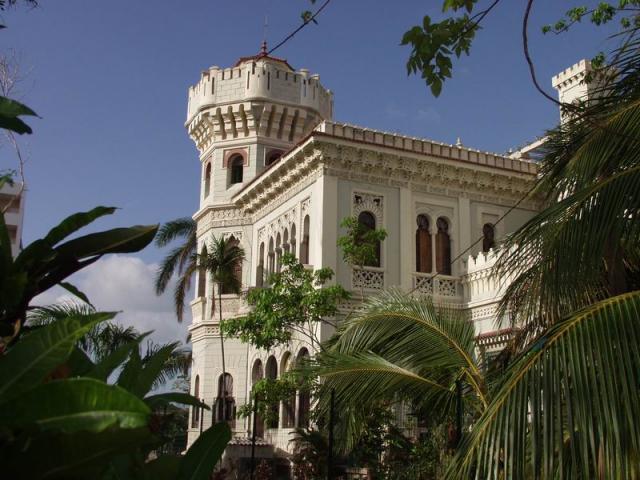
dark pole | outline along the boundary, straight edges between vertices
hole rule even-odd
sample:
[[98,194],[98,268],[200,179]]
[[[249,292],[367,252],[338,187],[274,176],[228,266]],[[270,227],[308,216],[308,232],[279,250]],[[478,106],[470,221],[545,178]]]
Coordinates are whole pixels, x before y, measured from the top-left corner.
[[334,433],[334,423],[335,393],[335,389],[332,389],[331,392],[330,402],[329,423],[328,453],[327,464],[327,480],[333,480],[333,455]]
[[462,384],[460,380],[456,380],[456,438],[456,448],[459,447],[462,439],[463,427],[463,415],[462,392]]
[[[203,423],[204,411],[201,407],[197,407],[200,411],[200,416],[199,414],[200,420],[200,434],[202,433],[203,429]],[[201,399],[202,403],[204,400],[205,399]]]
[[253,418],[252,435],[251,454],[250,475],[250,479],[254,480],[255,472],[255,452],[256,440],[257,418],[257,413],[258,405],[257,394],[254,398]]

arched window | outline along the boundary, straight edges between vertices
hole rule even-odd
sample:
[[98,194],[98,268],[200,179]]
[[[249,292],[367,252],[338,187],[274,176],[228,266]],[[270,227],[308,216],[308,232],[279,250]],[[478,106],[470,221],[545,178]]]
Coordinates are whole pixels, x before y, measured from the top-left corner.
[[[282,402],[282,428],[295,428],[295,405],[296,397],[295,392]],[[282,375],[289,370],[291,361],[291,356],[290,352],[286,352],[282,357],[280,370]]]
[[296,229],[295,224],[291,223],[291,234],[290,243],[291,253],[295,256],[297,251],[296,248]]
[[441,217],[437,219],[436,226],[437,226],[436,243],[436,269],[437,273],[448,275],[451,275],[451,249],[449,231],[449,223],[445,218]]
[[[199,426],[200,416],[200,407],[192,406],[192,415],[191,428],[196,428]],[[199,400],[199,389],[200,391],[199,383],[200,383],[199,379],[199,375],[196,375],[194,385],[193,396]]]
[[[277,362],[274,356],[270,356],[267,361],[266,366],[266,378],[269,380],[276,380],[278,375],[277,370],[278,372]],[[270,406],[270,418],[268,422],[268,428],[278,428],[279,422],[279,404],[277,403]]]
[[229,167],[231,170],[230,184],[235,184],[243,182],[243,176],[244,160],[242,156],[238,154],[231,157],[229,163]]
[[283,253],[289,253],[290,249],[289,240],[289,235],[288,230],[286,227],[283,234],[283,243],[282,247],[283,249]]
[[[309,425],[310,399],[310,394],[308,389],[301,388],[298,392],[297,426],[300,428],[307,428]],[[306,348],[302,348],[297,355],[296,362],[299,365],[306,361],[310,355]]]
[[204,182],[204,197],[206,198],[208,197],[210,192],[211,174],[211,162],[208,162],[205,169]]
[[309,215],[305,215],[303,222],[303,234],[302,241],[300,247],[300,263],[305,264],[309,264],[309,256],[310,222]]
[[218,378],[218,393],[216,401],[216,423],[227,422],[231,427],[235,427],[235,417],[236,415],[235,400],[233,396],[233,378],[228,372]]
[[203,265],[204,260],[207,255],[207,249],[204,245],[201,252],[201,258],[197,260],[199,264],[198,269],[198,278],[197,297],[202,297],[206,296],[206,287],[207,273],[205,268]]
[[[258,381],[262,380],[264,376],[264,372],[262,363],[260,359],[256,359],[253,366],[252,371],[252,386],[254,386]],[[258,414],[255,419],[256,436],[262,438],[264,435],[264,420],[260,414]]]
[[258,264],[256,272],[256,284],[258,287],[262,287],[264,283],[264,265],[265,247],[264,242],[260,242]]
[[[367,211],[362,211],[358,216],[358,222],[364,229],[365,233],[376,229],[376,221],[375,217],[372,213]],[[365,264],[365,266],[374,267],[380,267],[380,258],[381,246],[379,240],[374,246],[374,258],[370,261]]]
[[482,251],[486,253],[490,251],[495,245],[495,226],[491,223],[487,223],[483,225],[483,244]]
[[270,275],[274,273],[275,261],[275,254],[274,241],[272,236],[269,240],[268,261],[268,275]]
[[276,260],[276,272],[280,272],[281,268],[282,246],[282,242],[280,233],[278,233],[276,237],[276,244],[275,248]]
[[432,272],[432,252],[431,235],[429,229],[429,218],[425,215],[418,215],[417,219],[416,242],[416,272],[426,273]]
[[[234,269],[233,274],[237,281],[239,285],[242,285],[242,260],[236,263]],[[240,241],[232,235],[229,239],[227,244],[229,248],[239,247]],[[223,284],[223,288],[222,293],[227,294],[235,293],[232,288],[228,285]]]

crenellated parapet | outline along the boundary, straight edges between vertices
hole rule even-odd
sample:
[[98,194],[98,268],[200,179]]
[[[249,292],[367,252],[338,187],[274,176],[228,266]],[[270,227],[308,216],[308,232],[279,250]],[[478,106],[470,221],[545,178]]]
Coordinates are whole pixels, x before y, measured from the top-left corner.
[[293,144],[311,131],[321,120],[333,118],[333,94],[321,85],[319,76],[310,74],[306,69],[294,70],[286,61],[269,56],[264,52],[256,56],[241,58],[233,68],[223,68],[213,66],[203,72],[198,83],[189,88],[186,128],[200,150],[204,151],[214,142],[253,136],[274,139]]

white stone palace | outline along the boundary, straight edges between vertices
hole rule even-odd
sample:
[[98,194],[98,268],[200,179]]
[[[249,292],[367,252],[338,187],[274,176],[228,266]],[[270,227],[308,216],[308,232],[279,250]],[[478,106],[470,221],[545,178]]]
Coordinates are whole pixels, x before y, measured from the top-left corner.
[[[498,280],[492,277],[493,245],[532,216],[538,206],[526,200],[498,222],[529,190],[536,177],[537,164],[527,159],[526,149],[508,156],[485,152],[458,144],[452,145],[339,123],[333,120],[333,93],[322,85],[319,76],[304,69],[296,70],[285,60],[268,56],[264,45],[261,54],[242,58],[231,68],[212,67],[203,72],[198,83],[190,88],[186,129],[198,148],[201,163],[200,208],[195,214],[199,251],[204,251],[212,236],[233,237],[247,252],[241,273],[244,289],[262,285],[267,274],[278,269],[282,252],[291,252],[311,268],[329,267],[335,271],[335,280],[358,296],[394,286],[430,295],[438,302],[448,302],[468,311],[476,327],[480,351],[494,349],[510,335],[495,318],[495,308],[501,294]],[[315,353],[303,337],[295,338],[290,345],[270,351],[257,350],[235,338],[225,338],[227,378],[222,378],[218,317],[220,307],[225,318],[241,315],[247,309],[242,296],[222,293],[222,302],[218,305],[216,288],[203,272],[198,273],[196,297],[191,303],[193,322],[190,328],[193,346],[191,393],[214,407],[211,411],[191,411],[188,436],[190,444],[215,421],[223,420],[220,398],[224,387],[229,398],[226,413],[234,432],[234,456],[249,456],[251,420],[233,418],[233,410],[247,401],[253,382],[265,376],[274,379],[301,357]],[[379,262],[359,270],[346,265],[337,246],[341,219],[355,215],[365,225],[384,228],[389,236],[380,246]],[[309,396],[300,393],[295,400],[279,406],[279,420],[267,426],[258,421],[259,455],[286,454],[294,427],[308,425]],[[572,82],[585,68],[578,65],[553,78],[559,89],[573,87]],[[319,335],[324,341],[332,332],[324,326]],[[478,239],[475,249],[460,255]]]

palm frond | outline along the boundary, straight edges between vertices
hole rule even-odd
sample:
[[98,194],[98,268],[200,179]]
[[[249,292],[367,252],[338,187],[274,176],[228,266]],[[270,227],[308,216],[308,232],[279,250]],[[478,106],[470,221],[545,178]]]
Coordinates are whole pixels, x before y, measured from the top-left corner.
[[156,235],[155,242],[157,247],[164,247],[178,238],[182,238],[188,241],[191,237],[195,237],[197,226],[196,222],[190,217],[185,217],[167,222],[160,227]]
[[637,350],[640,339],[640,292],[634,292],[599,302],[554,325],[517,358],[507,371],[504,382],[489,406],[465,440],[446,478],[550,478],[637,478],[640,474],[640,405],[638,401],[640,360]]
[[198,267],[195,262],[189,265],[188,266],[179,278],[174,289],[174,304],[176,311],[178,322],[182,322],[183,318],[186,293],[190,290],[192,278]]

